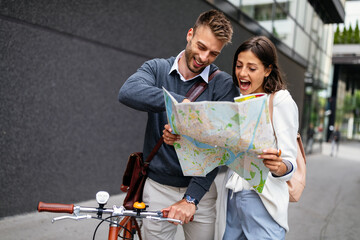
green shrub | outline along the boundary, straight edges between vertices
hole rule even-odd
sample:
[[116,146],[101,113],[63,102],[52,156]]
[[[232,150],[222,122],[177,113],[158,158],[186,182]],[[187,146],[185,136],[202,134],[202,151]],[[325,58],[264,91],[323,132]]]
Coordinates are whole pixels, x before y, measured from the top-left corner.
[[356,25],[354,31],[354,42],[355,44],[359,44],[360,42],[360,35],[358,21],[356,21]]

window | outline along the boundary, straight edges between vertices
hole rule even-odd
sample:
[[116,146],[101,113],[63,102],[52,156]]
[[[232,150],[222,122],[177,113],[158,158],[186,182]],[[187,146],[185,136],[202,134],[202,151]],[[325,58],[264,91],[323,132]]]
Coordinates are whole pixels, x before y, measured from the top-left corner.
[[235,6],[238,7],[240,6],[240,1],[242,0],[227,0]]
[[[298,0],[290,0],[288,4],[289,5],[289,9],[288,10],[289,14],[295,18],[297,16],[296,13],[297,15],[296,11],[297,11]],[[305,2],[303,1],[299,0],[301,1],[299,2]]]
[[308,69],[309,72],[314,73],[314,69],[316,65],[316,57],[315,57],[318,50],[316,47],[316,46],[315,42],[311,41],[310,44],[309,58],[307,59],[309,60]]
[[308,59],[308,55],[309,49],[310,40],[308,36],[298,25],[296,28],[295,51],[305,59],[307,60]]
[[273,28],[272,32],[274,36],[278,37],[278,38],[291,48],[293,48],[294,32],[295,27],[295,23],[286,13],[279,9],[276,10],[277,14],[277,18],[274,21]]
[[318,29],[316,33],[317,33],[317,42],[319,43],[320,47],[320,48],[324,50],[326,46],[321,43],[323,43],[324,33],[324,25],[323,25],[321,20],[319,18],[318,25]]
[[245,1],[242,1],[242,5],[240,7],[241,10],[250,17],[259,22],[261,26],[271,33],[272,31],[272,26],[273,6],[273,2],[267,1],[269,2],[254,4],[253,2],[255,1],[246,0],[248,1],[243,0]]
[[305,24],[305,31],[309,34],[310,34],[311,28],[312,19],[313,13],[314,12],[312,7],[311,6],[307,1],[306,3],[306,17],[304,14]]
[[304,27],[306,18],[306,5],[307,1],[300,0],[298,3],[297,10],[297,15],[295,15],[296,17],[297,22],[301,25],[300,26]]
[[313,14],[311,28],[311,37],[312,37],[314,41],[318,42],[319,40],[318,29],[319,31],[319,21],[320,21],[318,16],[316,15],[318,14]]

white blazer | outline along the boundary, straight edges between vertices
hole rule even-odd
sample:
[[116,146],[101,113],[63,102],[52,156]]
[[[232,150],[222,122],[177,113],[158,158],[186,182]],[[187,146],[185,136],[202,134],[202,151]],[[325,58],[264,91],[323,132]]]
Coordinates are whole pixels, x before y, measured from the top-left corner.
[[[280,177],[273,177],[270,171],[263,190],[259,195],[265,207],[274,220],[287,231],[289,230],[288,223],[288,213],[289,195],[286,181],[290,180],[293,173],[296,169],[297,144],[296,139],[299,125],[298,116],[298,109],[296,104],[287,90],[281,90],[276,93],[273,102],[273,124],[276,134],[278,147],[282,152],[282,158],[289,161],[293,166],[292,171],[285,175]],[[219,173],[215,180],[218,190],[217,209],[217,213],[215,233],[215,239],[221,239],[225,231],[226,223],[226,216],[228,189],[231,189],[235,192],[240,191],[243,189],[252,189],[248,182],[239,176],[230,169],[225,172],[223,171]]]

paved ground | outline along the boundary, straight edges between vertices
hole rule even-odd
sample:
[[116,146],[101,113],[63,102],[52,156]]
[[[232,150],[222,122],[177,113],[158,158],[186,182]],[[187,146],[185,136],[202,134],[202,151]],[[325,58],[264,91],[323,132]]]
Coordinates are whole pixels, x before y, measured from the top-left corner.
[[[318,145],[314,145],[314,153],[308,157],[307,168],[307,186],[299,203],[290,203],[289,216],[290,231],[287,235],[286,240],[301,240],[305,239],[334,240],[340,239],[351,240],[360,239],[360,142],[354,142],[350,143],[343,143],[340,147],[339,153],[337,157],[330,157],[330,144],[324,143],[321,152]],[[33,212],[29,214],[4,218],[0,222],[0,235],[2,240],[23,240],[27,239],[42,240],[55,240],[66,239],[70,240],[85,239],[92,239],[93,232],[98,222],[95,220],[77,221],[62,221],[52,224],[51,219],[59,214]],[[107,206],[122,203],[123,195],[111,196]],[[107,224],[102,224],[99,230],[98,239],[106,239]],[[79,205],[90,206],[96,206],[95,200],[79,203]],[[177,240],[183,239],[182,234],[178,234]]]
[[330,144],[323,144],[322,154],[319,152],[315,153],[308,158],[307,165],[307,185],[300,202],[290,204],[289,217],[290,232],[288,234],[286,239],[293,240],[313,239],[326,240],[335,240],[339,239],[350,240],[356,240],[360,239],[360,143],[358,142],[340,144],[339,154],[335,157],[330,157]]

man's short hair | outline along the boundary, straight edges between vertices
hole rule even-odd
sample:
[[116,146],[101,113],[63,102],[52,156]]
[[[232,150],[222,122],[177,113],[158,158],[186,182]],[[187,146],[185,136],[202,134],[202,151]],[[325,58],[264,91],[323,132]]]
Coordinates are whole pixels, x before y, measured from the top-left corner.
[[211,30],[217,38],[226,44],[231,42],[233,31],[231,23],[225,16],[223,13],[217,10],[210,10],[208,11],[203,13],[199,15],[198,19],[197,19],[193,28],[194,32],[194,34],[196,33],[196,29],[200,26],[209,26]]

